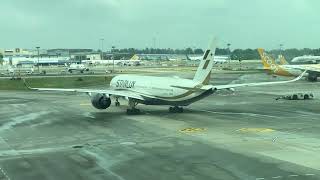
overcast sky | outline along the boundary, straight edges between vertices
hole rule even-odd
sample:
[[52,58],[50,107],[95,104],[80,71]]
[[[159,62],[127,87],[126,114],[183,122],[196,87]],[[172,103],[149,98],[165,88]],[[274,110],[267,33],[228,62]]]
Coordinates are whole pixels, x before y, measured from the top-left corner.
[[37,46],[44,48],[99,48],[99,39],[104,38],[104,49],[110,49],[112,45],[122,48],[132,47],[139,48],[152,47],[155,39],[156,47],[180,48],[191,47],[206,47],[209,38],[214,34],[220,38],[219,47],[226,47],[226,43],[231,43],[233,48],[252,48],[263,47],[269,49],[277,49],[282,42],[285,48],[302,48],[306,47],[313,48],[320,48],[320,0],[314,0],[182,0],[7,0],[1,2],[0,18],[1,22],[0,26],[1,32],[0,47],[9,48],[19,47],[26,48],[33,48]]

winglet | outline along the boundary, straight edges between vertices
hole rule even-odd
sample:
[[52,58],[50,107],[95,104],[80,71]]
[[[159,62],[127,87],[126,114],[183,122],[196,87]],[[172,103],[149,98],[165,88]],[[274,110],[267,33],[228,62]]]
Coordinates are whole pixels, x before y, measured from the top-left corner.
[[304,76],[307,72],[307,70],[304,71],[304,72],[300,74],[297,78],[293,79],[292,82],[300,80],[303,76],[304,78]]

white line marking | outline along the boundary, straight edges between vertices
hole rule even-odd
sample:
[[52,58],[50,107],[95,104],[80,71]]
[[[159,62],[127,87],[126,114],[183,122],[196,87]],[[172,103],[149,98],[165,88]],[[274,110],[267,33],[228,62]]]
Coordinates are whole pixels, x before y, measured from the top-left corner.
[[10,121],[2,125],[1,124],[0,131],[10,130],[8,129],[10,129],[19,124],[20,124],[24,123],[28,121],[32,121],[35,120],[44,115],[46,115],[50,113],[49,111],[43,111],[35,113],[30,113],[25,115],[19,116],[13,118],[12,117]]
[[109,163],[108,161],[99,154],[95,152],[87,150],[84,150],[85,153],[95,158],[96,160],[96,164],[109,173],[113,176],[117,178],[119,180],[124,180],[121,176],[117,174],[112,171],[107,167]]
[[275,116],[273,116],[262,114],[249,113],[245,113],[229,112],[219,112],[207,110],[195,109],[193,109],[201,112],[211,113],[213,114],[228,115],[242,115],[254,117],[260,117],[258,116],[262,117],[275,118],[279,118]]
[[315,174],[304,174],[307,176],[315,176]]
[[289,177],[298,177],[300,175],[289,175]]
[[5,176],[7,180],[10,180],[9,176],[8,176],[4,170],[0,167],[0,170],[4,176]]
[[[284,177],[282,176],[276,176],[272,177],[272,179],[280,179]],[[293,175],[288,175],[288,177],[298,177],[301,175],[291,174]],[[305,176],[315,176],[315,174],[305,174]],[[267,178],[265,178],[256,178],[256,180],[263,180]]]
[[279,137],[275,137],[275,139],[274,137],[272,141],[275,142],[278,138]]
[[275,179],[279,179],[283,177],[281,176],[276,176],[271,178]]
[[69,149],[69,147],[63,146],[64,147],[47,148],[34,149],[22,150],[8,149],[10,150],[0,150],[0,156],[4,156],[2,157],[7,158],[11,156],[19,156],[35,154],[45,153],[52,152],[65,151],[63,150]]

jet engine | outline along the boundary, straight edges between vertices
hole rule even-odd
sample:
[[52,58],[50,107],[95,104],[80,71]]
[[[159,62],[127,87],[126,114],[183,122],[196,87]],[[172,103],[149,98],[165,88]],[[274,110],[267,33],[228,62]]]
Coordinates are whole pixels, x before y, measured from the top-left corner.
[[92,105],[97,109],[107,109],[111,104],[111,99],[105,95],[103,94],[94,94],[96,95],[92,96],[91,101]]

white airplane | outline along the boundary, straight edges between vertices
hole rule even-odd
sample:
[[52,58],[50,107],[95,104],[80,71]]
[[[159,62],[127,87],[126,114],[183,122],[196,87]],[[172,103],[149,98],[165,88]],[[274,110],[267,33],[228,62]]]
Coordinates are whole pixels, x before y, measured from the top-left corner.
[[304,55],[306,56],[301,56],[293,58],[291,62],[293,63],[306,64],[319,64],[320,62],[320,56],[314,56]]
[[[142,63],[141,62],[140,60],[115,60],[114,62],[116,65],[125,66],[138,66]],[[113,63],[113,62],[111,63],[112,65]]]
[[32,68],[34,67],[30,68],[30,70],[27,70],[26,73],[29,74],[33,74],[34,72],[34,68]]
[[24,68],[25,69],[16,68],[13,66],[8,66],[6,72],[7,70],[7,74],[10,75],[14,75],[12,76],[16,75],[16,71],[18,74],[23,73],[29,74],[29,75],[34,73],[34,69],[32,66],[29,70]]
[[111,97],[116,99],[115,105],[119,106],[120,104],[118,100],[120,97],[125,98],[128,102],[129,109],[127,109],[127,114],[139,114],[140,110],[135,107],[139,104],[152,105],[165,105],[170,106],[169,111],[173,113],[183,113],[183,108],[181,107],[187,106],[208,96],[214,94],[217,90],[230,89],[239,87],[269,85],[293,82],[299,80],[304,74],[292,80],[285,81],[271,82],[248,83],[242,84],[214,85],[209,84],[211,72],[214,64],[214,57],[216,45],[216,40],[213,40],[208,49],[205,51],[203,59],[200,64],[193,79],[186,79],[170,77],[138,76],[140,75],[118,75],[113,78],[110,83],[110,88],[102,89],[68,89],[46,88],[34,88],[30,87],[25,83],[28,88],[32,90],[62,92],[72,92],[87,93],[91,98],[91,102],[94,107],[101,110],[109,108],[111,104]]
[[[214,56],[214,62],[218,64],[219,63],[221,64],[226,63],[229,58],[230,57],[224,56]],[[203,56],[188,56],[187,54],[187,60],[194,61],[201,61],[203,58]]]
[[80,73],[84,73],[84,71],[89,71],[89,68],[87,68],[82,64],[71,64],[67,69],[68,72],[73,73],[73,71],[79,71]]
[[138,66],[142,64],[142,61],[140,60],[138,55],[134,55],[130,58],[132,59],[113,60],[84,60],[82,61],[83,63],[96,65],[101,64],[107,65],[111,65],[115,64],[113,65],[128,66]]

